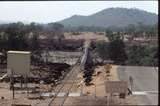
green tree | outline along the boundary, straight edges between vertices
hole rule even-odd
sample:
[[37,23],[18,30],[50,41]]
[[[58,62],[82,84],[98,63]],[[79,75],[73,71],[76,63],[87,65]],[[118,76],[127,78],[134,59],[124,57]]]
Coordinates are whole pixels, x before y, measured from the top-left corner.
[[136,44],[129,46],[127,49],[128,53],[127,51],[128,58],[127,63],[129,65],[134,65],[147,66],[151,66],[156,65],[157,67],[158,63],[158,54],[157,56],[158,52],[158,47],[155,45],[147,45],[149,44],[143,45],[134,45]]
[[48,23],[49,29],[52,29],[50,30],[54,32],[57,31],[62,31],[64,27],[62,24],[58,23]]
[[37,33],[33,33],[33,35],[31,39],[31,42],[30,47],[31,51],[33,51],[40,50],[40,46],[39,35]]
[[129,24],[125,29],[127,34],[131,36],[131,37],[135,37],[136,28],[134,24]]
[[114,35],[112,31],[113,30],[108,29],[104,32],[106,32],[106,36],[108,39],[110,41],[114,40]]
[[100,41],[96,43],[96,51],[100,57],[104,60],[110,59],[109,58],[109,54],[108,56],[109,52],[108,54],[109,50],[108,52],[108,43],[104,41]]
[[6,28],[5,32],[8,39],[7,45],[8,43],[8,49],[11,50],[26,50],[28,47],[25,34],[25,30],[24,32],[23,27],[24,25],[21,23],[13,23],[9,24],[10,25]]
[[104,41],[102,43],[102,41],[97,43],[96,46],[96,50],[99,56],[104,60],[111,60],[115,62],[113,63],[120,64],[125,64],[125,62],[127,58],[127,56],[125,50],[125,46],[122,40],[120,39],[116,39],[108,43]]
[[112,41],[109,43],[108,49],[109,53],[109,58],[115,62],[113,63],[120,64],[125,64],[125,62],[127,59],[126,51],[125,50],[125,46],[122,40],[120,39],[116,39]]
[[38,33],[33,33],[33,37],[31,39],[30,48],[32,52],[31,59],[32,64],[37,64],[41,62],[42,62],[43,58],[42,60],[42,54],[41,56],[42,52],[42,51],[40,47],[40,42],[38,38],[39,38],[39,37]]

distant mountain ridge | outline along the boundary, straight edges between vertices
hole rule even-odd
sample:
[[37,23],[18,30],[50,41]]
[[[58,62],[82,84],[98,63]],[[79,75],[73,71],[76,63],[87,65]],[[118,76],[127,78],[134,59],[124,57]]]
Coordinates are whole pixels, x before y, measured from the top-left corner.
[[148,11],[141,10],[134,8],[129,9],[125,8],[109,8],[88,16],[76,15],[73,16],[69,18],[67,18],[61,21],[58,22],[62,24],[65,26],[77,27],[78,26],[90,26],[107,27],[114,26],[118,27],[122,27],[126,26],[130,24],[135,24],[135,25],[139,23],[140,22],[144,24],[149,25],[156,24],[158,21],[158,15],[154,13],[146,12]]

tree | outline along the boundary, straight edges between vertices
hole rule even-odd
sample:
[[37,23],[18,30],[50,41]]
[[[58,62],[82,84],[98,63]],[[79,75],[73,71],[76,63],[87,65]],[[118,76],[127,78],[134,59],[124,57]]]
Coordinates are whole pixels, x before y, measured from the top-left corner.
[[6,50],[7,48],[8,39],[6,35],[5,37],[5,33],[0,33],[0,51]]
[[125,46],[122,40],[120,39],[115,39],[115,40],[110,42],[108,46],[108,52],[109,50],[108,54],[109,52],[109,58],[115,62],[113,63],[120,64],[125,64],[126,59],[127,61],[127,56],[125,50]]
[[28,46],[26,41],[25,32],[23,29],[24,24],[23,26],[23,24],[19,22],[20,23],[14,23],[8,24],[10,25],[6,28],[5,32],[8,39],[7,46],[8,44],[8,49],[11,50],[25,50],[29,47]]
[[64,27],[62,24],[58,23],[48,23],[49,28],[53,31],[55,32],[56,31],[62,31]]
[[112,60],[115,62],[113,63],[120,64],[125,64],[125,62],[127,58],[127,56],[125,50],[125,46],[122,40],[118,38],[116,39],[115,39],[112,41],[108,43],[104,41],[98,42],[96,45],[96,50],[99,56],[104,60]]
[[42,60],[42,55],[41,57],[42,51],[40,47],[40,42],[38,38],[39,37],[38,33],[33,33],[33,38],[32,36],[31,41],[30,48],[32,52],[31,59],[33,64],[38,63],[40,63]]
[[31,42],[30,47],[31,51],[33,51],[40,50],[40,46],[39,35],[37,33],[33,33],[33,35],[31,39]]
[[129,24],[125,29],[127,34],[131,36],[131,37],[135,37],[135,34],[136,28],[134,24]]
[[110,42],[111,41],[114,39],[114,35],[112,31],[109,29],[107,29],[106,32],[106,36]]
[[129,65],[133,65],[148,66],[153,66],[153,65],[157,66],[158,64],[158,54],[157,56],[158,52],[158,46],[156,45],[146,45],[148,44],[144,45],[134,45],[136,44],[129,46],[127,49],[128,53],[127,51],[128,58],[127,63]]
[[109,41],[113,41],[117,39],[123,39],[123,35],[120,31],[114,32],[108,28],[106,31],[106,37],[107,37]]
[[109,59],[109,55],[108,51],[109,53],[108,48],[108,43],[104,41],[100,41],[96,43],[96,51],[100,57],[104,60],[105,60]]

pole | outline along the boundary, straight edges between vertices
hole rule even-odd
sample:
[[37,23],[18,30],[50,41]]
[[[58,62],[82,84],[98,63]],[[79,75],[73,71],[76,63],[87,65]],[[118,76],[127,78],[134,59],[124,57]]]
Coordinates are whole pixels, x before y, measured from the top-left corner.
[[13,82],[12,88],[13,94],[13,100],[15,96],[14,87],[14,80]]
[[15,96],[14,87],[14,80],[13,71],[11,69],[11,74],[10,81],[11,87],[10,87],[12,90],[12,94],[13,100]]
[[95,79],[95,99],[96,97],[96,77]]
[[130,75],[129,77],[131,89],[132,92],[133,84],[133,79]]
[[107,105],[109,106],[110,102],[110,94],[109,92],[108,99]]
[[23,76],[21,74],[21,80],[20,78],[21,82],[21,90],[22,88],[22,84]]
[[26,80],[27,90],[27,98],[29,93],[28,82],[28,76],[26,76]]
[[83,94],[83,83],[80,84],[81,90],[81,97]]
[[27,79],[27,75],[24,76],[25,83],[25,87],[27,91],[27,95],[28,97],[28,92]]

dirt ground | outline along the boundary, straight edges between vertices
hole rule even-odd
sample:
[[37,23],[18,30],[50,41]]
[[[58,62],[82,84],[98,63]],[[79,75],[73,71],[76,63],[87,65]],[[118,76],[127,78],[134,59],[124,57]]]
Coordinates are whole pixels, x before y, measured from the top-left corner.
[[[108,95],[105,91],[104,81],[109,80],[114,80],[112,81],[119,80],[118,77],[116,70],[117,66],[113,65],[110,73],[108,77],[105,72],[104,66],[98,66],[95,70],[94,74],[93,75],[93,79],[91,83],[94,85],[86,86],[83,83],[83,88],[82,93],[83,91],[83,96],[77,97],[68,97],[65,102],[64,105],[65,106],[72,105],[76,106],[79,105],[83,106],[94,105],[107,105],[108,101]],[[52,98],[44,99],[37,99],[31,100],[27,98],[31,96],[30,95],[28,96],[26,92],[27,91],[16,91],[15,95],[15,99],[12,99],[12,92],[13,91],[9,90],[9,83],[0,83],[0,106],[11,106],[11,104],[25,104],[35,106],[46,106],[46,105],[51,99]],[[119,96],[117,95],[113,95],[112,99],[110,99],[110,105],[137,105],[137,103],[132,95],[130,96],[127,95],[125,99],[119,99]],[[80,81],[81,80],[83,79],[82,75],[83,75],[81,72],[78,76]],[[79,92],[81,91],[79,86]],[[57,101],[57,106],[59,105]],[[3,97],[5,98],[2,98]]]
[[[104,82],[107,80],[113,81],[117,81],[119,80],[118,78],[117,69],[116,71],[117,66],[116,65],[112,65],[111,71],[109,75],[109,77],[105,72],[104,66],[98,66],[95,70],[94,74],[93,75],[93,79],[91,83],[93,83],[93,85],[87,86],[84,85],[84,90],[83,88],[84,95],[91,96],[97,99],[97,98],[101,98],[101,101],[102,99],[104,104],[102,105],[106,105],[106,100],[108,95],[105,91],[105,87]],[[118,105],[137,105],[137,101],[135,99],[132,95],[129,96],[128,94],[125,99],[120,99],[118,95],[113,95],[113,99],[111,99],[111,104]]]
[[[105,73],[105,71],[104,66],[98,66],[95,70],[95,71],[93,75],[93,79],[91,83],[93,83],[93,85],[87,86],[86,87],[83,82],[83,86],[83,96],[77,97],[68,97],[65,102],[64,105],[65,106],[93,106],[91,105],[101,106],[108,105],[108,95],[110,95],[105,92],[105,88],[104,81],[108,80],[113,81],[119,81],[117,71],[117,66],[115,65],[113,65],[110,73],[109,76]],[[109,100],[109,105],[137,105],[138,103],[132,95],[127,95],[125,99],[120,99],[118,95],[114,94],[116,95],[111,96],[113,97]],[[81,73],[80,72],[78,76],[79,80],[83,80],[83,74]],[[53,106],[58,106],[58,103]]]
[[[26,90],[16,90],[15,93],[15,97],[13,100],[13,94],[12,90],[9,89],[9,83],[2,83],[1,81],[0,86],[0,106],[11,106],[13,104],[30,105],[35,106],[39,106],[39,104],[47,103],[49,99],[43,99],[45,100],[41,99],[29,99],[27,98],[32,97],[32,95],[28,94],[30,95],[28,95]],[[20,86],[20,84],[15,85],[18,86]],[[37,96],[39,95],[35,95],[33,96]],[[35,84],[34,86],[36,86]]]
[[79,39],[92,40],[97,40],[95,41],[103,40],[108,41],[107,37],[105,37],[105,33],[103,31],[102,34],[95,33],[91,32],[82,32],[78,35],[74,35],[71,33],[64,33],[65,38],[68,39],[73,39],[78,40]]

